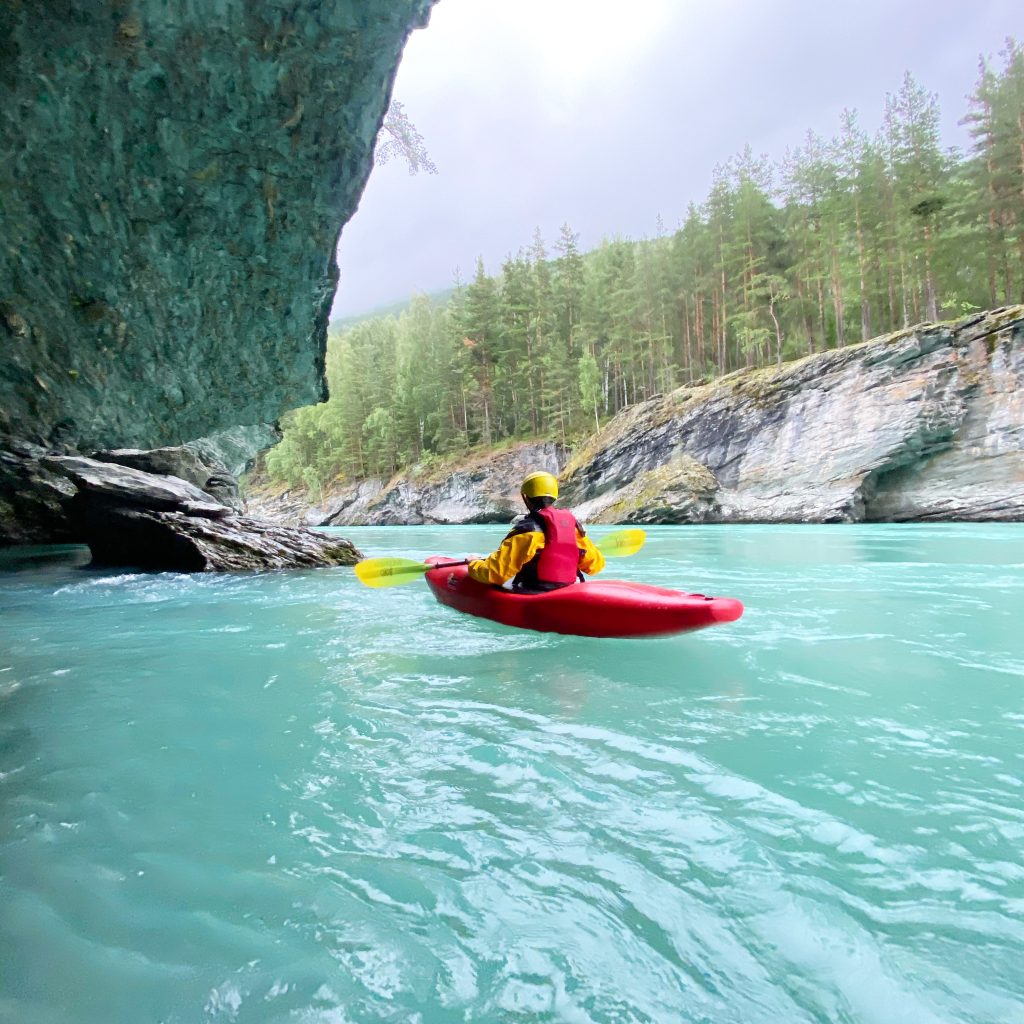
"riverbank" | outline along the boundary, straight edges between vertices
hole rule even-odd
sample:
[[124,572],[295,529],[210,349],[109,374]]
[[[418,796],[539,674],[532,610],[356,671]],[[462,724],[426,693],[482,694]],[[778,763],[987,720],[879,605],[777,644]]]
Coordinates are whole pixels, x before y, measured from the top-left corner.
[[478,453],[443,476],[413,468],[389,480],[371,479],[341,484],[311,498],[305,491],[275,489],[257,478],[247,488],[250,513],[276,521],[312,525],[408,525],[507,521],[518,509],[517,490],[522,474],[538,467],[562,475],[564,499],[587,521],[613,523],[731,523],[938,521],[1016,521],[1024,519],[1024,306],[1013,306],[941,324],[925,324],[861,344],[814,355],[770,369],[740,371],[707,383],[690,385],[626,409],[573,453],[550,442],[524,443],[496,454]]

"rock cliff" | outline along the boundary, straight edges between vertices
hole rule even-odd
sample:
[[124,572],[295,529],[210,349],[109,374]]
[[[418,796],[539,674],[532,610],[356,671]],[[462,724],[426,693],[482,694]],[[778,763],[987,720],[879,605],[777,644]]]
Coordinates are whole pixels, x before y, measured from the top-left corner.
[[208,464],[192,448],[180,447],[150,451],[124,450],[96,453],[98,457],[62,456],[21,443],[0,451],[0,495],[6,492],[11,500],[0,497],[0,544],[76,542],[89,544],[95,564],[129,566],[139,569],[193,572],[255,570],[352,564],[362,556],[348,540],[303,529],[265,523],[241,514],[236,481],[220,462]]
[[941,325],[923,325],[858,345],[813,356],[774,369],[738,372],[705,385],[686,387],[631,408],[612,420],[565,469],[563,493],[584,519],[603,522],[807,522],[1024,519],[1024,307],[1012,307]]
[[240,426],[273,423],[284,410],[322,398],[325,325],[338,274],[334,253],[340,229],[354,211],[372,163],[372,147],[386,108],[401,48],[411,28],[425,23],[432,0],[209,0],[114,0],[25,2],[0,2],[0,436],[75,450],[177,444]]
[[564,465],[564,454],[556,446],[527,445],[487,458],[439,480],[409,472],[389,482],[365,481],[333,495],[313,509],[296,494],[257,500],[258,513],[306,524],[368,525],[507,521],[518,508],[516,493],[523,474],[533,468],[561,469],[563,498],[584,521],[612,523],[819,522],[1024,519],[1024,307],[1011,307],[939,325],[922,325],[862,344],[815,355],[771,369],[738,372],[707,384],[688,386],[623,411]]
[[542,469],[557,474],[566,463],[567,453],[563,447],[551,442],[520,444],[504,451],[489,453],[468,460],[453,471],[440,473],[416,470],[399,475],[390,481],[367,480],[354,483],[328,495],[320,503],[311,506],[305,496],[290,493],[276,494],[261,489],[248,497],[249,512],[271,521],[300,525],[328,525],[332,526],[450,524],[461,523],[506,523],[523,511],[518,492],[521,481],[528,472]]

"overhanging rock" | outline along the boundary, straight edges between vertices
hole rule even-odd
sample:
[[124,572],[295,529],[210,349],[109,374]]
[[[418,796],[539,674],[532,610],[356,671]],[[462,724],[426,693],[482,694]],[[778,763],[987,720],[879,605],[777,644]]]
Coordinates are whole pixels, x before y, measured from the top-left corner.
[[89,3],[0,3],[0,435],[77,448],[155,447],[204,437],[240,424],[273,423],[285,410],[322,399],[326,322],[338,274],[334,255],[339,231],[353,213],[363,189],[401,50],[410,29],[426,22],[432,0],[279,0],[193,3],[182,0],[95,0]]

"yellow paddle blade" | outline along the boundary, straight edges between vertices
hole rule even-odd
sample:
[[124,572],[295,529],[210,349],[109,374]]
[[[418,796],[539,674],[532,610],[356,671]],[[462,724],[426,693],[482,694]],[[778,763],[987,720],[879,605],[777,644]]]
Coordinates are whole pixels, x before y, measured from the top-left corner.
[[594,542],[603,555],[615,557],[631,556],[639,551],[645,543],[646,535],[644,530],[637,528],[616,531]]
[[[398,557],[380,557],[360,561],[354,568],[357,578],[366,586],[379,589],[401,585],[424,575],[436,566]],[[603,537],[596,545],[604,556],[621,557],[633,555],[641,549],[647,537],[642,529],[623,529]],[[444,567],[466,564],[466,560],[443,563]]]
[[423,575],[432,568],[429,564],[396,557],[379,557],[360,561],[354,567],[357,578],[366,586],[376,588],[385,588],[403,584]]

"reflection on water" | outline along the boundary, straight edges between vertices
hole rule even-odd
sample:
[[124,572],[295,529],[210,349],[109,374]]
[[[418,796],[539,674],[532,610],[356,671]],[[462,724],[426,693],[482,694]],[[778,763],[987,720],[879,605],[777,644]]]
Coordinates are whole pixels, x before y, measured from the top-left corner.
[[[674,639],[605,642],[514,631],[437,606],[421,584],[368,592],[345,570],[238,576],[133,575],[80,569],[81,550],[16,556],[0,579],[0,1018],[31,1024],[139,1021],[653,1021],[1014,1021],[1024,1019],[1024,753],[1022,527],[655,528],[642,555],[610,563],[615,576],[741,597],[748,611],[739,623]],[[422,555],[486,549],[501,530],[409,528],[350,531],[368,554]]]

